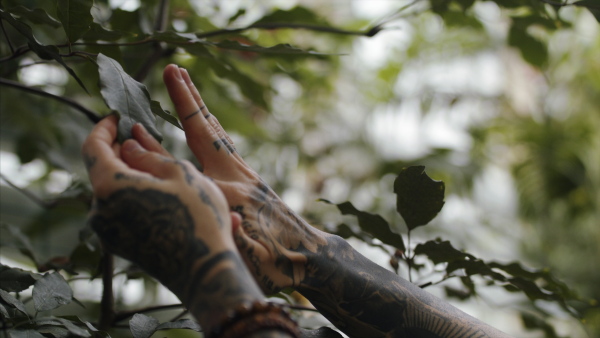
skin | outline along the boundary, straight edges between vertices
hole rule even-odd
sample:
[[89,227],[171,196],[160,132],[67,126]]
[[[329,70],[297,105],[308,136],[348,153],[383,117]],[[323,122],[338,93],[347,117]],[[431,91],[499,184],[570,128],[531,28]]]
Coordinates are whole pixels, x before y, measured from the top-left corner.
[[[179,197],[194,221],[194,235],[206,244],[210,243],[209,254],[203,256],[193,243],[177,247],[178,251],[186,247],[193,252],[192,266],[198,267],[182,277],[166,276],[166,281],[158,279],[173,290],[180,290],[182,300],[198,313],[199,323],[207,316],[201,308],[216,306],[223,309],[241,299],[249,299],[260,296],[259,286],[264,293],[273,293],[287,287],[295,288],[311,301],[314,306],[337,327],[351,337],[509,337],[503,333],[464,313],[365,258],[341,238],[315,229],[294,213],[246,163],[236,151],[233,142],[216,119],[208,110],[187,72],[173,65],[165,67],[164,81],[182,123],[189,148],[203,167],[203,176],[185,162],[173,162],[169,154],[156,143],[141,137],[134,126],[133,135],[146,150],[170,159],[167,166],[175,168],[169,171],[179,178],[159,187]],[[221,278],[224,297],[221,305],[208,304],[201,291],[189,292],[200,288],[195,283],[205,283],[218,273],[203,270],[201,265],[219,252],[232,251],[237,247],[245,266],[232,257],[217,265],[229,273],[228,278]],[[223,200],[235,214],[222,227],[212,226],[226,245],[222,247],[208,237],[214,230],[200,231],[202,220],[223,208]],[[213,208],[200,197],[198,185],[218,187],[224,198],[218,198],[210,192]],[[141,167],[121,151],[122,160],[133,169],[149,172],[152,179],[158,176],[159,168]],[[106,192],[105,184],[95,184],[91,179],[99,201],[105,201],[104,208],[108,208],[108,200],[117,189]],[[113,135],[105,137],[105,145],[112,145],[112,157],[102,161],[102,166],[108,166],[107,162],[119,160]],[[94,171],[93,167],[99,166],[98,156],[87,156],[84,149],[85,162],[93,164],[90,177],[97,175],[116,179],[103,172]],[[129,188],[141,174],[134,175],[121,169],[131,179],[119,182],[121,190]],[[161,272],[165,262],[153,258],[144,268]],[[165,251],[170,246],[157,238],[154,247]],[[170,198],[165,198],[164,209],[178,210]],[[190,259],[181,253],[177,256],[164,254],[166,258]],[[184,213],[180,211],[172,222],[182,222]],[[258,286],[245,280],[251,273]],[[145,255],[134,257],[145,261]],[[181,232],[181,226],[172,226]],[[145,180],[143,186],[152,185]],[[128,254],[114,250],[119,254]]]
[[[117,128],[117,116],[110,116],[98,123],[84,143],[82,152],[96,198],[88,221],[102,240],[105,249],[136,263],[177,295],[207,332],[218,325],[229,310],[237,305],[263,299],[263,295],[240,256],[231,235],[232,227],[238,227],[242,220],[238,214],[229,212],[229,207],[221,191],[210,179],[197,171],[190,162],[174,160],[148,133],[141,125],[134,125],[132,132],[134,138],[120,145],[116,142]],[[276,331],[262,331],[251,337],[288,337],[289,335]]]

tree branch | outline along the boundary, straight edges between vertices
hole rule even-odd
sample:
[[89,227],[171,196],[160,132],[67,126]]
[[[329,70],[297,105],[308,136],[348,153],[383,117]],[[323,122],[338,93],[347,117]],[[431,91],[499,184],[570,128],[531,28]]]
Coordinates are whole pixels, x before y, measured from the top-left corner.
[[55,95],[41,90],[36,88],[26,86],[18,82],[10,80],[4,78],[0,78],[0,85],[3,85],[15,88],[34,94],[46,97],[52,98],[68,105],[78,110],[84,114],[91,122],[96,123],[102,119],[98,115],[75,101],[69,98],[64,97]]
[[3,20],[0,20],[0,28],[1,28],[12,54],[16,53],[15,52],[14,48],[4,27]]
[[562,2],[558,2],[550,0],[540,0],[540,1],[550,5],[559,7],[572,6],[591,8],[596,9],[600,9],[600,5],[592,5],[588,3],[582,4],[576,3],[578,2],[572,3]]
[[[134,77],[135,81],[142,82],[146,78],[152,68],[162,57],[164,53],[164,43],[155,41],[153,44],[154,50],[153,52],[146,60],[142,65]],[[159,4],[155,21],[154,29],[156,32],[165,31],[168,21],[169,7],[169,0],[161,0]]]
[[105,252],[101,262],[103,288],[101,302],[101,309],[99,329],[105,331],[112,328],[115,318],[113,283],[114,263],[114,259],[113,255]]
[[19,187],[12,182],[5,176],[1,173],[0,174],[0,179],[4,180],[9,186],[18,191],[37,204],[43,208],[47,209],[52,207],[55,204],[47,202],[43,200],[34,194],[27,190]]
[[242,28],[232,29],[224,29],[201,33],[196,33],[197,38],[206,38],[221,35],[237,33],[251,29],[264,29],[268,30],[279,29],[303,29],[321,32],[331,33],[345,35],[350,35],[372,37],[384,29],[379,24],[366,31],[351,31],[330,27],[307,24],[287,23],[259,23],[257,24],[253,24]]

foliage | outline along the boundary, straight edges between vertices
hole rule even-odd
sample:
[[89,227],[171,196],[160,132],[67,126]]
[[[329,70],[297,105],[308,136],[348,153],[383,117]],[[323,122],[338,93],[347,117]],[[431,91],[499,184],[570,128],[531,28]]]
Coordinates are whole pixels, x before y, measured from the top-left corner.
[[[414,39],[403,52],[408,60],[426,60],[451,55],[457,40],[467,52],[494,47],[498,42],[483,35],[487,24],[478,15],[475,7],[492,4],[501,10],[507,27],[502,43],[514,49],[536,70],[552,70],[564,62],[581,63],[576,54],[566,54],[557,62],[550,47],[550,37],[576,25],[568,11],[579,8],[600,20],[598,4],[594,1],[432,0],[398,4],[397,11],[374,24],[356,20],[339,29],[316,9],[299,6],[251,16],[251,5],[222,15],[218,8],[197,8],[191,0],[147,1],[133,11],[111,8],[107,0],[3,1],[0,6],[2,37],[0,44],[0,105],[1,151],[15,153],[22,164],[44,162],[44,174],[24,190],[11,182],[15,178],[3,176],[1,240],[2,255],[33,266],[37,273],[1,265],[0,310],[11,336],[104,336],[121,334],[124,319],[131,335],[144,338],[157,330],[176,329],[198,330],[197,324],[178,315],[174,320],[153,318],[143,313],[173,308],[149,303],[149,308],[120,309],[115,315],[107,292],[101,301],[78,302],[68,284],[78,280],[103,280],[105,289],[112,292],[112,275],[125,275],[130,280],[152,281],[127,264],[102,255],[96,239],[84,225],[91,198],[77,149],[93,124],[105,115],[115,111],[123,117],[120,137],[125,140],[131,121],[141,121],[158,138],[178,156],[185,156],[174,132],[180,122],[167,110],[160,78],[161,67],[173,61],[202,76],[201,90],[210,107],[219,107],[221,124],[241,139],[237,149],[247,152],[252,163],[253,148],[268,162],[268,140],[280,151],[273,157],[285,159],[286,151],[300,142],[298,127],[316,133],[328,122],[342,131],[343,117],[325,114],[334,105],[325,98],[336,100],[336,81],[346,82],[348,74],[340,74],[339,54],[359,37],[372,38],[392,29],[394,24],[408,19],[417,27],[433,17],[456,36],[440,39],[430,47],[419,47],[426,39],[417,28]],[[598,307],[575,301],[578,297],[546,269],[530,270],[515,262],[507,264],[480,259],[439,238],[410,245],[411,231],[430,222],[444,205],[444,184],[427,178],[422,167],[408,165],[424,163],[456,190],[473,183],[468,179],[481,171],[479,163],[463,169],[445,160],[450,150],[437,148],[429,155],[407,161],[368,159],[373,150],[368,144],[359,152],[366,162],[376,163],[369,175],[377,178],[394,173],[397,209],[407,227],[406,243],[396,223],[378,214],[361,211],[348,201],[336,205],[342,214],[357,216],[357,225],[341,224],[331,230],[344,238],[355,237],[388,253],[391,267],[401,274],[405,264],[408,277],[438,273],[439,279],[420,283],[423,288],[457,278],[463,287],[445,286],[446,296],[463,300],[477,296],[481,285],[525,293],[535,311],[521,311],[525,327],[543,330],[548,337],[557,336],[543,309],[537,307],[535,300],[550,300],[576,316]],[[544,130],[537,128],[538,122],[527,117],[498,117],[494,125],[470,130],[482,152],[501,135],[531,149],[531,155],[514,162],[514,172],[522,192],[522,209],[525,219],[543,223],[550,212],[564,225],[573,217],[583,238],[595,220],[593,193],[584,186],[600,187],[589,171],[594,163],[565,145],[586,143],[599,125],[590,111],[580,126],[569,127],[566,123],[546,117]],[[393,60],[379,70],[380,77],[363,89],[372,100],[403,100],[393,95],[390,85],[414,63]],[[322,157],[354,152],[357,144],[347,137],[336,142],[325,142],[310,155],[299,155],[303,166],[321,166]],[[280,100],[276,80],[303,85],[302,127],[294,116],[296,108]],[[57,172],[69,172],[71,184],[59,193],[47,191],[50,178]],[[567,83],[581,95],[597,92],[598,84],[575,76]],[[564,130],[592,130],[561,143]],[[272,185],[279,191],[288,183],[275,172]],[[368,185],[367,174],[350,174],[348,178]],[[425,93],[422,105],[431,106],[438,93]],[[557,242],[546,230],[534,236],[547,237],[552,246]],[[599,70],[597,62],[584,65],[590,74]],[[469,98],[458,95],[446,101],[456,104]],[[569,231],[556,225],[556,232],[570,237]],[[255,127],[265,120],[270,132]],[[43,82],[32,75],[46,71]],[[373,198],[372,206],[387,204]],[[580,153],[598,149],[578,147]],[[399,167],[408,168],[396,176]],[[259,162],[251,164],[261,171]]]

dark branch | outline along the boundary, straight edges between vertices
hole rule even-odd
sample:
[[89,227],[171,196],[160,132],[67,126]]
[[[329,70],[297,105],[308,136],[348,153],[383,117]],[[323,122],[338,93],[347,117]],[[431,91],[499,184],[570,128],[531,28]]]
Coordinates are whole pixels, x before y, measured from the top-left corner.
[[[134,77],[135,80],[142,82],[147,76],[154,65],[163,57],[164,53],[164,49],[165,45],[161,42],[154,42],[153,47],[154,51],[146,60],[142,65]],[[167,26],[168,21],[169,7],[169,0],[161,0],[158,6],[154,28],[155,32],[160,32],[165,30]]]
[[78,110],[84,114],[88,119],[94,123],[98,122],[102,119],[98,115],[80,104],[68,98],[62,96],[58,96],[41,90],[36,88],[26,86],[18,82],[10,80],[4,78],[0,78],[0,85],[3,85],[15,88],[34,94],[47,97],[52,98],[68,105]]
[[12,54],[16,53],[15,52],[15,51],[7,33],[4,27],[3,20],[0,20],[0,27],[2,30],[5,38],[10,49]]
[[578,2],[572,3],[562,2],[558,2],[550,0],[540,0],[540,1],[550,5],[559,7],[572,6],[585,7],[587,8],[600,9],[600,5],[594,5],[587,3],[582,4]]
[[115,316],[113,287],[114,267],[114,259],[113,255],[105,252],[101,262],[103,288],[101,302],[101,310],[99,328],[102,330],[109,330],[113,325]]
[[34,194],[27,190],[19,187],[12,182],[5,176],[1,173],[0,174],[0,179],[4,180],[9,186],[18,191],[37,204],[43,208],[51,208],[53,205],[53,203],[47,202],[43,200]]
[[346,35],[364,36],[371,37],[377,34],[383,29],[381,25],[377,25],[366,31],[350,31],[331,27],[306,24],[284,23],[261,23],[249,25],[243,28],[233,29],[224,29],[201,33],[196,33],[197,38],[206,38],[221,35],[237,33],[251,29],[264,29],[268,30],[277,29],[303,29],[322,32]]

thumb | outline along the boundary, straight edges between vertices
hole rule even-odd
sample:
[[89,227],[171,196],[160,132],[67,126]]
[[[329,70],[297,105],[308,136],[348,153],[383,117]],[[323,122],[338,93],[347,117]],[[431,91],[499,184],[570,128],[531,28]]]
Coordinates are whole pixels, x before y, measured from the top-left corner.
[[133,139],[128,139],[122,144],[121,151],[121,156],[123,160],[130,168],[144,172],[161,179],[166,179],[178,175],[181,170],[172,158],[167,157],[158,153],[146,150],[141,146],[139,142]]

